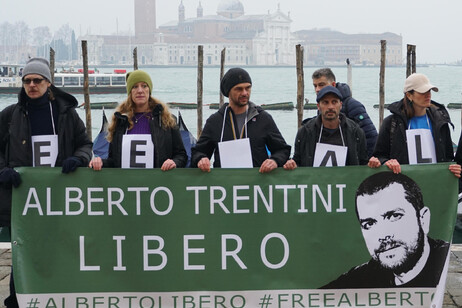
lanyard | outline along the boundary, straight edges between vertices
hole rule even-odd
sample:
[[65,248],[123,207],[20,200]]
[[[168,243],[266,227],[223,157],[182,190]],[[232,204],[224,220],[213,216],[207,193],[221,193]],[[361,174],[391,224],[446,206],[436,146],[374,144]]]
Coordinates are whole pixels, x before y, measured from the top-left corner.
[[[220,142],[224,141],[223,140],[224,131],[226,116],[228,108],[228,106],[226,106],[224,114],[222,128]],[[238,139],[236,137],[234,123],[232,115],[232,113],[230,113],[231,129],[232,127],[233,136],[234,140]],[[248,138],[247,133],[247,121],[248,111],[248,107],[247,105],[246,111],[246,115],[243,128],[245,129],[245,137]],[[242,129],[240,139],[242,139],[244,131]]]
[[54,119],[53,115],[53,111],[51,102],[49,102],[50,110],[52,124],[53,130],[53,134],[56,135],[56,131]]
[[[342,129],[339,121],[339,128],[342,141],[343,145],[344,147],[345,145]],[[321,127],[318,143],[321,143],[321,138],[323,129],[323,125],[321,122]]]

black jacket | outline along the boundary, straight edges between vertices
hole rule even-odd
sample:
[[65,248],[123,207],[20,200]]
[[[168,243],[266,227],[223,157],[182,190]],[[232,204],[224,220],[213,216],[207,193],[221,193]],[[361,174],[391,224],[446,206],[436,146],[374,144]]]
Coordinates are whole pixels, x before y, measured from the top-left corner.
[[[178,127],[164,129],[161,119],[163,108],[159,103],[153,110],[150,125],[151,135],[155,153],[154,168],[160,168],[166,159],[172,159],[178,168],[183,168],[186,164],[188,158],[183,143]],[[108,158],[103,161],[103,167],[111,167],[120,168],[121,166],[122,148],[122,139],[125,134],[129,126],[128,117],[116,111],[115,116],[117,124],[114,133],[112,141],[110,144]]]
[[[379,159],[382,164],[391,159],[395,159],[401,164],[409,164],[407,145],[406,130],[408,127],[408,120],[402,111],[403,101],[401,100],[390,105],[388,108],[392,114],[385,118],[381,128],[373,155]],[[427,114],[432,124],[432,132],[435,144],[437,162],[448,162],[453,161],[454,157],[449,125],[452,125],[449,114],[444,106],[433,101],[431,101],[432,107],[427,108]]]
[[367,150],[369,157],[371,156],[375,146],[377,139],[378,134],[376,128],[373,123],[368,114],[364,105],[352,97],[351,91],[348,85],[344,83],[336,83],[336,87],[341,93],[343,97],[342,106],[341,112],[346,114],[348,118],[353,120],[359,124],[360,128],[364,131],[367,142]]
[[[18,103],[7,107],[0,112],[0,170],[6,167],[12,168],[16,167],[33,165],[32,157],[31,132],[29,118],[27,110],[28,98],[23,88],[18,96]],[[87,166],[91,158],[92,144],[86,133],[84,124],[75,110],[78,101],[72,96],[51,85],[51,90],[55,99],[52,103],[59,113],[57,126],[58,138],[58,154],[56,162],[56,166],[62,166],[63,160],[72,156],[78,157],[84,166]],[[11,189],[0,185],[0,226],[9,226],[10,222],[11,206]]]
[[[288,159],[290,154],[291,146],[286,143],[270,114],[249,101],[247,128],[248,130],[247,135],[250,141],[253,164],[254,167],[260,167],[265,160],[270,158],[267,149],[271,152],[271,159],[276,161],[279,167],[283,166]],[[196,167],[198,162],[204,157],[210,158],[214,153],[214,167],[221,167],[218,146],[220,140],[223,123],[223,119],[225,110],[229,113],[233,112],[231,108],[225,108],[229,105],[226,104],[208,118],[201,135],[197,143],[192,149],[192,153],[191,166]],[[228,141],[234,139],[230,117],[226,116],[224,131],[223,136],[223,141]],[[233,117],[236,130],[235,135],[240,136],[237,127],[236,117]]]
[[[308,167],[312,167],[314,162],[314,157],[316,145],[318,141],[322,123],[321,114],[310,120],[303,125],[298,131],[295,141],[295,152],[293,158],[297,165],[297,166]],[[342,130],[346,146],[348,147],[346,165],[365,165],[368,161],[368,157],[366,147],[366,141],[363,130],[361,130],[358,124],[344,116],[343,114],[340,114],[340,118]]]

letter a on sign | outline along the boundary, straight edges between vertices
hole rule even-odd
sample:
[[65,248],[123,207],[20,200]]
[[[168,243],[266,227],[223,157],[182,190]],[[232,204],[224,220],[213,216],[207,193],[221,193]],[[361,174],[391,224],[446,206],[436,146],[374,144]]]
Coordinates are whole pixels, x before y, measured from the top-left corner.
[[317,143],[316,146],[313,166],[316,167],[324,166],[328,167],[337,166],[346,166],[347,147],[328,144],[322,143]]
[[430,129],[413,129],[409,130],[406,130],[408,152],[409,160],[409,164],[417,164],[432,163],[436,163],[436,156],[435,147],[432,135]]

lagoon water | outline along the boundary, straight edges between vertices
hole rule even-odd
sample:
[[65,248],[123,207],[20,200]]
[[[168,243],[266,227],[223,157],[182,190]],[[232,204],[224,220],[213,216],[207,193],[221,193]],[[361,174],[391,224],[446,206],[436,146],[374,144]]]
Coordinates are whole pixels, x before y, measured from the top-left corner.
[[[291,101],[296,105],[297,89],[296,67],[247,67],[253,82],[251,101],[257,104],[264,104]],[[139,67],[151,74],[154,87],[153,95],[165,102],[179,102],[192,103],[197,101],[197,68],[191,67],[173,67],[147,68]],[[439,88],[439,93],[432,92],[432,99],[444,105],[462,102],[462,66],[445,66],[418,67],[417,72],[426,74],[432,83]],[[377,129],[379,125],[379,111],[372,106],[379,103],[379,67],[353,67],[353,78],[352,87],[353,97],[364,104]],[[406,71],[406,67],[388,67],[385,73],[385,103],[391,103],[404,97],[402,92]],[[291,111],[269,111],[287,142],[293,145],[297,129],[297,113],[295,109]],[[203,93],[203,104],[219,103],[219,80],[220,68],[204,68]],[[312,86],[311,75],[318,67],[304,67],[305,81],[305,98],[315,103],[315,93]],[[452,134],[453,141],[457,143],[461,132],[461,109],[448,109],[455,128]],[[195,135],[197,130],[197,110],[181,110],[183,118],[189,130]],[[91,102],[118,101],[123,101],[126,95],[122,94],[112,95],[94,95],[90,97]],[[94,138],[101,128],[102,116],[102,110],[92,110],[92,129]],[[339,82],[346,82],[347,76],[347,67],[335,67],[333,70]],[[0,110],[16,101],[16,95],[0,95]],[[216,111],[204,106],[203,115],[203,125],[210,114]],[[316,114],[316,110],[304,110],[304,118],[311,117]],[[85,113],[83,108],[77,109],[85,123]],[[79,102],[84,103],[83,95],[75,95]],[[105,110],[109,120],[114,110]],[[101,68],[100,72],[112,72],[111,68]],[[173,114],[178,115],[178,110],[172,110]],[[385,116],[390,113],[386,109]]]

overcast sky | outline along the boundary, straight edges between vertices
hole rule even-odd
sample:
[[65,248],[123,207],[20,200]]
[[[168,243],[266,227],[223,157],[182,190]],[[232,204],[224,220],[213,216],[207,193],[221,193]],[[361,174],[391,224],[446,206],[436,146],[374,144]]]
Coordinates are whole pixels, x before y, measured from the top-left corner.
[[[241,0],[246,14],[264,14],[276,11],[280,2],[281,12],[289,13],[293,21],[291,31],[304,29],[327,28],[347,33],[376,33],[391,32],[403,35],[403,48],[408,44],[417,44],[417,63],[450,63],[462,59],[462,37],[461,24],[462,0],[389,0],[385,1],[367,0],[356,0],[352,1],[342,0],[317,1],[305,0]],[[77,1],[47,0],[34,1],[30,0],[0,0],[1,18],[0,22],[14,22],[23,20],[32,28],[39,26],[48,26],[54,33],[62,24],[69,24],[75,31],[77,36],[89,32],[93,34],[109,34],[116,33],[117,25],[120,33],[129,31],[134,32],[134,15],[133,0],[81,0]],[[178,10],[179,0],[157,0],[157,26],[178,19]],[[205,15],[215,15],[219,3],[223,0],[201,0]],[[199,0],[182,0],[186,10],[186,18],[195,17]]]

